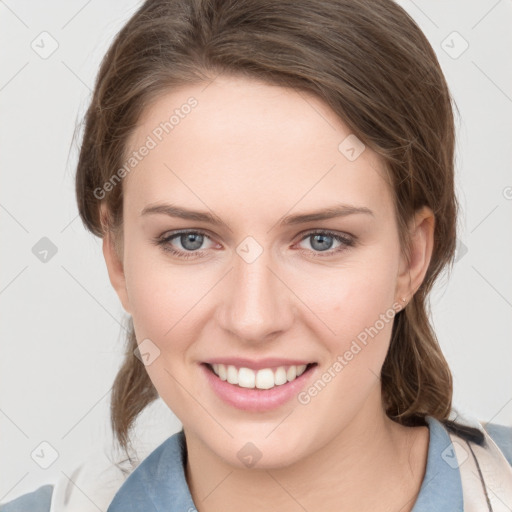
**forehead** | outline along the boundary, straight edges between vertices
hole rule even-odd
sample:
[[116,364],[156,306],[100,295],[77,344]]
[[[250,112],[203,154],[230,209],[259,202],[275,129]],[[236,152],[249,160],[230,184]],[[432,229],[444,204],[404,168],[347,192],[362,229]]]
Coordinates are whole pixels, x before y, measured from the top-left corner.
[[[267,208],[279,201],[282,209],[288,209],[300,201],[300,207],[317,206],[331,199],[336,202],[363,203],[373,209],[389,210],[391,198],[386,181],[383,163],[376,153],[361,145],[349,129],[327,105],[315,96],[293,89],[274,86],[247,79],[220,76],[212,82],[182,87],[162,95],[147,107],[128,143],[127,158],[134,151],[139,152],[139,158],[125,179],[125,195],[132,195],[140,211],[147,202],[184,197],[200,207],[201,194],[213,203],[223,204],[227,201],[247,207]],[[140,158],[143,146],[150,147]]]

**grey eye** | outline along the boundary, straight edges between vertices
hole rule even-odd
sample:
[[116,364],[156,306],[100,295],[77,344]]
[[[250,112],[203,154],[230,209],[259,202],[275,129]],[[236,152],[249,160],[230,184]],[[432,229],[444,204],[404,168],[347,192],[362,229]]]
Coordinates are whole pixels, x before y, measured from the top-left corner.
[[311,241],[311,246],[314,250],[321,251],[329,250],[332,246],[334,241],[334,237],[328,235],[322,234],[313,234],[308,237]]
[[187,233],[179,235],[179,239],[182,246],[185,250],[192,251],[199,249],[202,245],[204,240],[204,236],[198,233]]

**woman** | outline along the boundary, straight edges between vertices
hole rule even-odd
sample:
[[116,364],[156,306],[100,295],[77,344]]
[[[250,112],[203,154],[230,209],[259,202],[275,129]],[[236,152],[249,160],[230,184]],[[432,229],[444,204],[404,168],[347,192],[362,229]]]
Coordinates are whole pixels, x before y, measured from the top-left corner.
[[[282,1],[147,1],[119,33],[102,63],[87,116],[76,178],[77,201],[83,222],[92,233],[103,238],[103,250],[111,282],[132,322],[125,359],[112,390],[112,426],[130,461],[129,431],[140,412],[160,395],[184,427],[123,475],[114,463],[95,481],[100,494],[86,496],[97,506],[100,499],[109,512],[136,510],[198,510],[202,512],[241,510],[355,510],[359,511],[498,510],[511,505],[512,468],[480,424],[458,418],[452,408],[452,378],[427,314],[428,294],[438,276],[454,259],[457,205],[453,185],[454,125],[449,91],[433,50],[419,28],[403,10],[391,1],[318,0]],[[43,510],[77,510],[60,483],[5,505],[2,511],[22,510],[32,499]],[[509,428],[487,426],[508,457]]]

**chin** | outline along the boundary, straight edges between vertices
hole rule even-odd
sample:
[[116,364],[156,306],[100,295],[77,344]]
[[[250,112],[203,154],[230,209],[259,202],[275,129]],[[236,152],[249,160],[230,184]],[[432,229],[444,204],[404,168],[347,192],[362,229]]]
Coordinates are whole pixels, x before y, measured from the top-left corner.
[[295,431],[296,435],[290,435],[289,430],[283,429],[279,436],[276,432],[269,433],[272,429],[265,429],[264,433],[259,429],[254,429],[254,436],[249,429],[242,435],[234,434],[234,438],[226,439],[217,437],[210,442],[207,438],[203,440],[215,454],[231,466],[241,469],[258,469],[265,470],[285,468],[294,464],[309,455],[308,449],[311,445],[304,432]]

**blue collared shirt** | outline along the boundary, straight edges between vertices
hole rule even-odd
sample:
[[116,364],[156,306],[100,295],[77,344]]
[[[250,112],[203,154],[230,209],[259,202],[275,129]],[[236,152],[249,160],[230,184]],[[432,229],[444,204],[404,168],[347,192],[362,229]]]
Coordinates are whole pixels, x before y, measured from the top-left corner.
[[[191,495],[185,476],[186,447],[184,433],[180,431],[167,439],[139,464],[119,489],[106,512],[197,512]],[[445,426],[435,419],[427,415],[426,419],[429,429],[429,442],[426,472],[412,512],[427,512],[440,511],[463,512],[463,499],[460,472],[453,460],[454,454],[451,440]],[[46,484],[32,493],[26,494],[0,507],[0,512],[49,512],[52,486]],[[512,428],[489,424],[486,429],[512,465]]]

